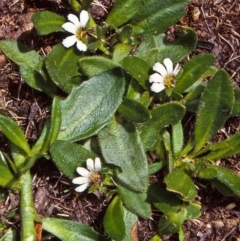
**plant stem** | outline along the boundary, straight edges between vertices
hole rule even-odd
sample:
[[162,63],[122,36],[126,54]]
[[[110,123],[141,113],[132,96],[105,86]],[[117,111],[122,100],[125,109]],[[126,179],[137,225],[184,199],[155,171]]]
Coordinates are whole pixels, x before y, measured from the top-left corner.
[[20,208],[22,222],[21,237],[21,241],[35,241],[36,239],[36,235],[34,225],[34,221],[36,218],[35,208],[34,208],[32,192],[32,180],[31,176],[30,171],[25,172],[22,176],[21,174],[20,180],[21,190],[20,188],[21,193]]

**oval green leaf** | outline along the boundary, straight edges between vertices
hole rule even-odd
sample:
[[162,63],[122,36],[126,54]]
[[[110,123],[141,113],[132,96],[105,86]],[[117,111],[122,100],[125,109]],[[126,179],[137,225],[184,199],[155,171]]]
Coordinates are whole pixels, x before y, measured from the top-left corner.
[[219,70],[210,81],[207,86],[200,100],[197,117],[195,131],[195,139],[196,145],[193,153],[195,153],[201,149],[205,144],[218,130],[225,122],[229,118],[232,108],[234,100],[234,93],[232,84],[227,72],[223,70]]
[[1,41],[0,42],[0,47],[4,54],[14,62],[18,65],[23,66],[21,65],[26,65],[30,67],[34,68],[36,65],[40,60],[40,55],[28,46],[19,42],[11,40],[3,40]]
[[240,139],[240,132],[234,134],[234,135],[223,141],[211,144],[210,144],[205,148],[201,151],[201,153],[205,153],[210,151],[210,153],[203,157],[206,158],[208,160],[214,160],[221,159],[235,155],[239,153],[240,153],[239,147]]
[[0,115],[0,129],[3,134],[7,137],[7,139],[15,145],[22,150],[27,154],[31,153],[30,152],[30,149],[24,134],[20,127],[12,120],[6,116]]
[[172,234],[179,231],[180,230],[183,223],[186,218],[187,212],[185,209],[183,209],[178,212],[169,212],[163,215],[160,219],[158,226],[158,232],[161,237],[163,237],[163,235],[170,234]]
[[150,114],[147,108],[140,103],[134,100],[127,98],[124,97],[123,100],[122,104],[120,105],[118,109],[119,113],[129,121],[132,122],[141,123],[146,121],[150,118]]
[[52,155],[53,160],[61,172],[68,177],[72,179],[76,176],[76,168],[81,166],[85,164],[86,160],[89,158],[95,158],[95,154],[81,146],[81,145],[65,141],[56,140],[53,144],[50,149],[51,157]]
[[15,178],[12,173],[8,167],[2,159],[2,156],[0,156],[0,174],[1,172],[0,179],[0,186],[4,187],[8,187],[9,189],[13,184],[15,180],[16,182]]
[[234,96],[235,98],[233,107],[231,115],[240,115],[240,90],[239,88],[235,88],[234,91]]
[[[214,184],[215,184],[214,180],[218,180],[217,181],[215,186],[219,189],[219,191],[226,195],[235,195],[239,196],[240,194],[240,176],[233,171],[223,167],[209,164],[205,164],[199,171],[196,176],[203,179],[212,179],[213,183]],[[225,192],[227,191],[228,193]]]
[[113,27],[117,28],[118,27],[132,19],[133,16],[139,11],[141,4],[141,0],[119,0],[115,2],[112,9],[108,15],[106,21],[107,24],[112,26]]
[[20,72],[25,82],[31,87],[39,91],[41,91],[47,94],[51,97],[53,97],[56,95],[57,91],[57,86],[53,83],[51,79],[45,77],[43,72],[44,70],[40,68],[38,68],[38,66],[43,64],[43,63],[42,59],[36,67],[35,65],[35,68],[25,65],[20,66]]
[[151,208],[150,204],[146,201],[147,199],[147,194],[145,193],[141,193],[130,190],[122,185],[121,184],[118,186],[118,190],[121,197],[123,201],[126,208],[135,214],[143,218],[149,218],[151,215]]
[[101,74],[98,76],[92,78],[73,90],[66,100],[60,102],[62,117],[60,132],[58,138],[60,140],[64,140],[75,141],[83,139],[95,134],[108,123],[122,101],[122,97],[124,90],[125,83],[122,72],[118,69],[114,69]]
[[131,48],[131,46],[126,44],[122,44],[121,43],[117,44],[114,48],[113,57],[113,61],[119,65],[122,60],[122,59],[128,56],[130,52]]
[[182,73],[177,81],[175,86],[175,90],[179,93],[181,93],[187,89],[195,83],[209,68],[213,63],[215,58],[214,55],[210,54],[201,54],[203,55],[198,55],[194,57],[184,65],[182,69]]
[[103,221],[104,229],[107,234],[113,239],[117,241],[121,241],[124,237],[125,235],[125,231],[124,214],[123,209],[122,202],[119,196],[116,196],[111,202],[107,208]]
[[147,37],[145,41],[142,41],[134,55],[146,61],[149,65],[153,66],[157,62],[162,62],[164,58],[169,58],[175,63],[179,62],[182,59],[189,54],[195,49],[196,45],[197,37],[196,33],[193,29],[186,27],[178,26],[178,36],[175,41],[171,42],[167,40],[165,34],[160,34],[156,36]]
[[142,28],[146,33],[151,34],[156,34],[163,33],[170,26],[176,23],[180,18],[184,16],[185,12],[185,5],[187,4],[188,0],[167,0],[163,1],[155,0],[150,0],[139,3],[140,7],[141,7],[137,14],[133,17],[132,24]]
[[151,68],[151,66],[144,60],[140,58],[133,56],[128,56],[122,60],[122,66],[126,72],[130,74],[133,78],[137,80],[144,89],[147,89],[148,85],[148,81],[149,77],[148,73]]
[[61,16],[49,11],[42,11],[36,13],[32,16],[32,20],[38,34],[41,35],[46,35],[55,32],[64,32],[62,26],[65,22],[65,19]]
[[182,201],[178,198],[177,198],[176,194],[170,192],[156,185],[152,185],[149,187],[148,194],[148,201],[149,201],[158,209],[162,212],[164,213],[171,212],[176,212],[180,210]]
[[187,201],[191,201],[196,197],[197,193],[197,191],[193,182],[190,176],[190,173],[183,167],[181,168],[177,169],[172,172],[165,177],[164,182],[165,182],[167,186],[167,190],[177,193],[181,195],[183,200]]
[[93,56],[91,57],[86,57],[82,58],[79,60],[79,64],[81,69],[84,73],[86,75],[89,77],[93,77],[98,75],[104,72],[112,69],[116,67],[118,67],[118,65],[111,60],[104,57],[98,56]]
[[54,46],[53,50],[51,52],[47,57],[45,62],[46,68],[53,82],[57,85],[63,90],[69,93],[72,89],[73,87],[78,86],[79,86],[81,82],[81,78],[79,70],[78,61],[81,57],[82,53],[77,52],[76,48],[71,48],[67,49],[61,45],[56,45],[58,46]]
[[148,183],[148,166],[146,157],[141,140],[137,131],[135,127],[132,123],[127,122],[123,123],[119,123],[115,120],[111,120],[113,121],[98,133],[100,146],[103,155],[107,163],[116,165],[120,167],[121,171],[118,175],[118,180],[132,190],[143,192],[146,191]]
[[178,123],[181,119],[185,113],[185,107],[178,103],[171,102],[173,103],[170,103],[164,104],[154,109],[150,112],[152,118],[146,122],[144,124],[140,129],[141,138],[143,142],[144,146],[146,150],[150,150],[154,145],[158,137],[160,132],[164,126],[172,124],[173,125]]
[[77,222],[62,219],[50,218],[43,218],[42,221],[42,225],[43,229],[54,235],[63,241],[71,241],[75,240],[88,241],[108,241],[110,240],[106,238],[95,231],[90,227],[84,224]]

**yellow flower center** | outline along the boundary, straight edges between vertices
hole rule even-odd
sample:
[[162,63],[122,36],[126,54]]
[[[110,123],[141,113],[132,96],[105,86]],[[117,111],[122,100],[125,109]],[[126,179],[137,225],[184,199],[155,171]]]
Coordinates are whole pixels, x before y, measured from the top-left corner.
[[167,75],[164,80],[164,84],[166,88],[170,88],[174,83],[174,76],[170,75]]
[[86,31],[84,29],[80,28],[79,28],[76,33],[76,37],[80,40],[82,41],[85,37],[86,35]]
[[93,172],[90,177],[90,180],[91,184],[97,184],[101,182],[102,177],[100,172]]

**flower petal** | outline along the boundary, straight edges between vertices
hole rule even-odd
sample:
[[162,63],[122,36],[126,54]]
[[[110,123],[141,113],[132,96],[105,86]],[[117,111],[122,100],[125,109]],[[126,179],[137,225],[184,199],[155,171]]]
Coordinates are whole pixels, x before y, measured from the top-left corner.
[[173,76],[176,76],[178,73],[180,69],[180,67],[179,62],[175,67],[173,71]]
[[164,78],[160,75],[161,74],[155,73],[149,76],[149,82],[152,83],[164,83]]
[[86,190],[89,185],[89,183],[84,183],[86,184],[83,184],[79,186],[76,188],[75,189],[76,192],[82,192]]
[[72,183],[77,184],[82,184],[89,183],[90,182],[88,177],[76,177],[78,178],[74,178],[72,181]]
[[70,22],[67,22],[63,24],[62,27],[65,31],[69,32],[75,35],[78,29],[74,24]]
[[82,167],[78,167],[76,170],[79,174],[80,175],[84,177],[90,177],[91,173],[92,172],[90,172],[86,169]]
[[82,42],[83,41],[77,40],[77,46],[78,50],[85,52],[87,49],[87,45]]
[[162,75],[163,79],[164,78],[167,76],[167,72],[166,68],[160,63],[158,62],[154,64],[153,69],[155,71]]
[[87,11],[83,10],[82,10],[80,14],[80,27],[83,28],[85,27],[89,19],[89,15]]
[[96,157],[98,158],[95,158],[95,171],[99,172],[100,170],[101,172],[101,163],[100,158]]
[[87,168],[89,171],[94,171],[94,161],[90,158],[88,158],[86,162]]
[[172,75],[173,73],[173,63],[171,59],[169,58],[165,58],[163,61],[164,64],[166,68],[168,75]]
[[64,47],[68,48],[74,45],[77,41],[77,39],[75,35],[71,35],[73,36],[70,36],[64,39],[62,43],[64,46]]
[[69,21],[70,21],[74,24],[77,29],[80,28],[81,25],[79,20],[77,16],[73,14],[70,14],[67,16]]
[[156,93],[158,93],[165,89],[165,87],[163,83],[153,83],[151,87],[151,90]]

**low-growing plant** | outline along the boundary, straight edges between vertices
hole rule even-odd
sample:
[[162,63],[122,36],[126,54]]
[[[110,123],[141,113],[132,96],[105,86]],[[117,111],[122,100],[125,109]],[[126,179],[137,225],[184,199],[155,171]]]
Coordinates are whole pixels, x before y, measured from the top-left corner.
[[[184,58],[193,51],[196,45],[196,33],[188,27],[176,26],[177,38],[173,41],[168,41],[163,31],[183,17],[186,0],[149,1],[135,0],[119,0],[115,2],[105,21],[97,25],[86,10],[92,1],[84,0],[81,5],[76,1],[68,1],[79,17],[70,13],[67,24],[64,18],[52,12],[46,11],[35,13],[32,19],[38,35],[45,35],[66,30],[72,34],[64,39],[62,44],[56,45],[48,55],[43,57],[29,47],[19,42],[7,40],[0,41],[0,47],[7,57],[20,66],[20,72],[25,82],[33,88],[47,94],[53,98],[50,118],[46,123],[37,142],[31,148],[20,127],[8,117],[0,114],[0,129],[9,141],[10,153],[1,152],[0,161],[0,186],[20,193],[21,241],[36,240],[37,225],[62,240],[132,240],[131,230],[139,218],[151,218],[152,206],[162,212],[156,235],[150,240],[160,240],[166,234],[179,233],[179,240],[184,240],[183,221],[199,217],[201,205],[196,199],[199,179],[209,180],[223,195],[240,195],[240,177],[233,171],[217,165],[216,161],[239,153],[240,134],[236,133],[224,141],[215,143],[210,140],[225,123],[230,116],[239,114],[240,90],[234,89],[226,70],[213,68],[214,56],[210,54],[197,55],[188,61]],[[109,201],[103,221],[105,237],[84,224],[68,220],[40,216],[36,213],[33,203],[30,169],[40,157],[51,158],[63,174],[73,180],[76,192],[93,192],[97,190],[105,193]],[[195,125],[190,136],[186,134],[184,116],[195,114]],[[17,240],[16,231],[10,228],[0,240]],[[151,183],[149,176],[162,171],[163,182]],[[157,153],[158,159],[155,163],[148,163],[147,156],[149,152]],[[63,91],[68,95],[65,99],[62,95]]]

